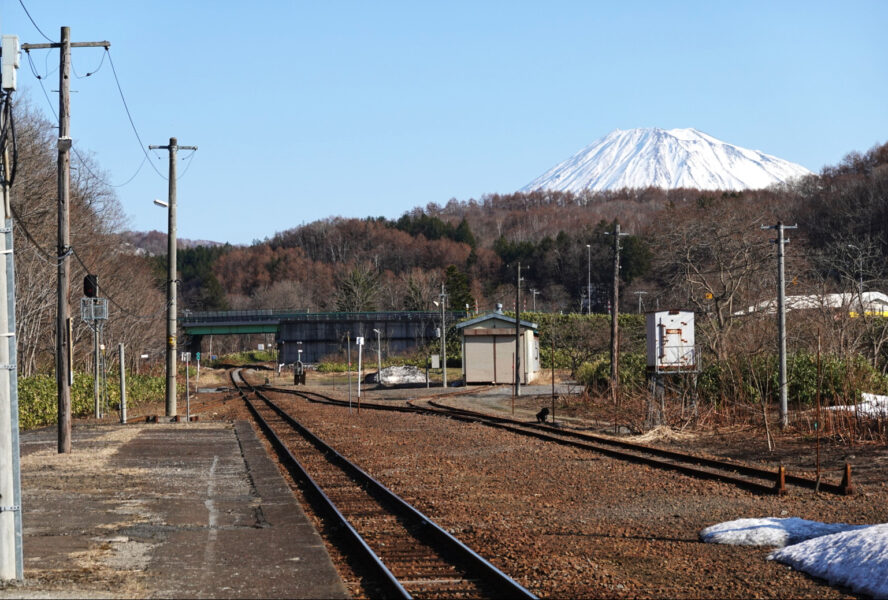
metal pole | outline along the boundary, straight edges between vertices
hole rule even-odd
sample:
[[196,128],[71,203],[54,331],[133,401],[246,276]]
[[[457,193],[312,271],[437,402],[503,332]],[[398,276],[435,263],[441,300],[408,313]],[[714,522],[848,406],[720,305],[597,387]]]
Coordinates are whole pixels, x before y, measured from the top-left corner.
[[186,353],[186,360],[186,422],[190,422],[190,379],[189,375],[190,361],[190,353]]
[[100,360],[99,347],[100,343],[99,338],[99,321],[93,321],[94,331],[94,416],[97,420],[101,418],[100,394]]
[[[0,512],[0,580],[23,579],[20,464],[18,429],[17,370],[17,357],[15,335],[15,290],[12,223],[8,181],[4,179],[2,183],[2,204],[4,208],[3,249],[4,257],[0,258],[0,329],[0,350],[0,505],[4,505]],[[9,154],[6,147],[1,149],[4,173],[9,173]],[[0,130],[7,126],[0,110]],[[11,90],[7,90],[5,101],[11,102]]]
[[521,364],[520,355],[520,298],[521,276],[521,266],[519,261],[517,267],[516,296],[516,318],[515,341],[514,372],[514,396],[520,396],[520,368]]
[[119,362],[120,384],[120,422],[124,424],[127,422],[126,407],[126,390],[124,350],[124,343],[118,343]]
[[442,283],[441,290],[441,347],[442,363],[443,383],[443,387],[447,388],[447,370],[446,347],[446,332],[445,313],[446,297],[444,283]]
[[381,376],[381,332],[377,329],[373,329],[377,335],[377,354],[378,362],[377,381],[378,385],[382,385]]
[[351,361],[350,338],[350,331],[347,334],[347,366],[348,390],[349,410],[351,413],[352,403],[352,393],[351,370]]
[[553,327],[552,344],[552,363],[551,367],[552,379],[552,420],[553,426],[555,423],[555,401],[556,397],[555,390],[555,349],[556,351],[554,329]]
[[59,100],[58,178],[58,241],[57,254],[58,258],[57,277],[57,335],[56,362],[58,401],[58,453],[71,453],[71,399],[67,330],[69,314],[68,297],[70,281],[70,274],[68,268],[69,230],[70,154],[71,142],[69,125],[70,67],[70,27],[62,27],[60,39]]
[[587,314],[591,314],[591,244],[586,244],[587,250]]
[[780,414],[780,424],[782,429],[788,425],[788,414],[786,350],[785,291],[784,252],[784,245],[790,241],[784,237],[784,229],[795,229],[798,225],[786,226],[779,222],[774,226],[761,225],[760,229],[774,229],[778,232],[776,241],[777,247],[778,269],[777,283],[778,287],[777,307],[778,319],[779,380]]
[[816,435],[816,480],[819,485],[821,474],[820,451],[822,422],[821,399],[822,369],[821,358],[821,334],[818,330],[817,340],[818,344],[817,349],[817,392],[816,396],[817,402],[817,418],[815,422]]
[[777,225],[778,281],[778,327],[779,349],[779,386],[781,427],[786,427],[788,423],[788,406],[786,352],[785,292],[784,245],[784,226],[779,221]]

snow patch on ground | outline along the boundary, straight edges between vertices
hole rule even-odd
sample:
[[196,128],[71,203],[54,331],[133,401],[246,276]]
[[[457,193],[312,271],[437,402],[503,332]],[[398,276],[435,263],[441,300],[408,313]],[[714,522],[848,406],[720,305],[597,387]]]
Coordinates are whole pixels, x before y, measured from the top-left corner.
[[775,546],[779,547],[767,558],[789,565],[795,569],[825,580],[831,585],[845,586],[857,593],[870,595],[876,598],[888,598],[888,524],[870,525],[829,524],[797,518],[745,518],[713,525],[700,532],[701,541],[712,543],[758,546]]
[[823,523],[792,517],[794,518],[746,518],[722,523],[703,529],[700,533],[701,540],[708,543],[716,543],[732,545],[765,546],[783,547],[817,537],[867,526]]

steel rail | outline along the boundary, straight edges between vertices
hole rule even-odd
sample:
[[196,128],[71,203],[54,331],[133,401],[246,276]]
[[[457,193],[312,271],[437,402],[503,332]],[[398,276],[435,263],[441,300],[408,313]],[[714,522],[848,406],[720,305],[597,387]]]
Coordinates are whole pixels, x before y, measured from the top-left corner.
[[[854,491],[850,476],[850,468],[847,464],[842,483],[835,484],[790,474],[781,466],[774,470],[704,457],[598,435],[551,427],[448,406],[432,400],[426,400],[432,408],[418,406],[407,400],[407,406],[388,405],[362,401],[362,408],[441,415],[465,422],[478,422],[515,433],[564,445],[587,449],[616,458],[676,471],[695,477],[725,482],[760,493],[786,493],[786,484],[818,491],[824,491],[839,495],[850,495]],[[345,401],[332,398],[316,392],[275,388],[265,388],[271,391],[300,395],[310,401],[347,405]],[[763,483],[742,478],[737,475],[753,478],[769,483]],[[324,400],[311,399],[309,394]]]
[[359,560],[363,560],[375,573],[381,583],[381,587],[393,598],[412,599],[410,595],[379,557],[371,548],[297,459],[258,411],[238,384],[238,379],[250,388],[249,383],[242,379],[238,370],[232,370],[230,376],[235,389],[239,392],[251,413],[258,423],[288,471],[295,480],[303,483],[307,493],[323,511],[339,525],[344,533],[354,544],[350,551],[358,555]]
[[[245,384],[277,414],[338,466],[363,485],[375,496],[390,506],[394,507],[397,512],[421,527],[423,533],[431,538],[437,546],[458,557],[459,561],[469,565],[472,570],[486,581],[493,584],[504,597],[536,599],[534,595],[424,514],[385,486],[318,437],[244,379]],[[416,410],[408,407],[391,407],[405,409],[410,413]]]
[[[763,479],[772,479],[775,475],[773,471],[760,467],[731,462],[684,453],[600,435],[557,428],[548,425],[524,422],[446,405],[429,399],[428,405],[443,411],[530,428],[556,435],[591,441],[629,450],[653,454],[666,459],[690,462],[711,468],[729,470],[748,476]],[[853,488],[850,483],[850,475],[846,466],[845,481],[839,485],[785,473],[782,476],[786,483],[813,490],[820,490],[842,495],[853,493]]]

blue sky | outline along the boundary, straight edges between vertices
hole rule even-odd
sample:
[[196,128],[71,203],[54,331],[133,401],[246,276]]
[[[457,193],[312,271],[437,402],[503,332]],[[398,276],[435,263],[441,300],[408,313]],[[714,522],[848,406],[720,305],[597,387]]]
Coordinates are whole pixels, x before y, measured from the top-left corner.
[[[181,152],[178,221],[179,236],[244,244],[308,222],[334,216],[395,218],[416,206],[512,192],[613,129],[694,127],[726,142],[772,154],[818,171],[852,151],[865,151],[888,138],[888,74],[883,31],[888,19],[888,1],[810,2],[594,2],[590,1],[502,2],[175,1],[23,0],[38,27],[55,41],[62,25],[71,27],[72,41],[111,41],[111,57],[143,144],[164,145],[175,135],[180,144],[200,147],[191,159]],[[121,183],[133,176],[143,159],[106,60],[96,75],[72,81],[71,131],[79,152],[93,154],[111,183]],[[130,183],[115,189],[133,230],[166,230],[165,214],[151,199],[167,197],[167,182],[146,164]],[[24,43],[46,42],[16,0],[0,0],[0,32],[18,34]],[[31,51],[34,64],[56,108],[58,51]],[[24,56],[17,94],[50,116],[48,103]],[[74,49],[71,58],[81,76],[100,65],[103,49]],[[151,162],[165,175],[167,155],[151,152]]]

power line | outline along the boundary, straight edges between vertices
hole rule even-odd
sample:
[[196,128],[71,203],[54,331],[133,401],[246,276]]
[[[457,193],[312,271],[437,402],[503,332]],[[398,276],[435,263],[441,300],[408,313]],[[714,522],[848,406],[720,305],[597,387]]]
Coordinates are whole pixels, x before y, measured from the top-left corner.
[[38,251],[38,255],[49,263],[57,266],[58,264],[65,257],[59,257],[50,253],[42,248],[29,231],[22,220],[17,213],[16,207],[12,206],[11,208],[14,217],[18,225],[22,230],[26,237]]
[[[79,160],[81,166],[87,170],[92,176],[105,185],[114,188],[120,188],[125,186],[132,182],[141,171],[147,161],[150,165],[149,155],[143,149],[143,160],[132,175],[122,183],[118,184],[112,183],[91,169],[86,161],[76,148],[72,146],[72,150]],[[26,51],[31,69],[33,74],[38,81],[51,112],[54,118],[58,121],[58,115],[43,83],[44,76],[39,75],[36,71],[29,51]],[[155,170],[162,178],[167,179],[158,170],[152,163],[152,166]],[[141,145],[141,140],[136,131],[136,136]],[[131,118],[129,123],[133,124]],[[123,105],[126,107],[125,100]],[[128,108],[126,113],[129,115]],[[110,61],[110,52],[108,55]]]
[[89,168],[86,162],[76,149],[72,148],[76,156],[78,157],[81,166],[87,170],[91,175],[107,186],[114,188],[119,188],[124,187],[133,181],[140,172],[147,161],[148,157],[143,157],[142,161],[132,176],[131,176],[121,184],[113,184],[106,180]]
[[37,73],[36,68],[33,62],[30,52],[26,50],[25,54],[28,60],[32,73],[36,79],[41,80],[49,76],[49,72],[42,76]]
[[81,79],[87,78],[100,71],[104,63],[106,54],[102,54],[101,60],[99,64],[93,71],[89,72],[82,76],[78,74],[74,66],[73,60],[72,59],[71,68],[74,73],[76,78]]
[[[147,158],[148,156],[146,146],[142,141],[134,122],[120,84],[118,76],[110,52],[109,48],[106,47],[106,51],[115,81],[128,118],[133,131],[140,145],[140,148]],[[162,179],[167,180],[167,179],[154,164],[149,161],[149,162],[154,170]]]
[[196,153],[195,151],[191,151],[189,155],[181,159],[183,161],[187,161],[185,168],[181,174],[177,176],[177,181],[180,181],[186,175],[190,168],[194,157]]
[[48,41],[55,44],[55,41],[48,37],[39,27],[34,20],[30,14],[23,1],[24,0],[19,0],[19,2],[30,21],[37,31]]

